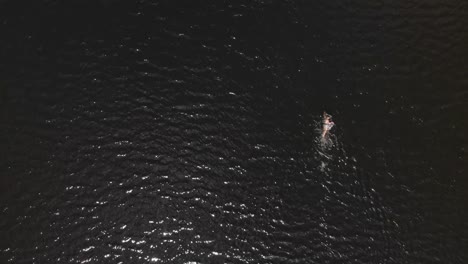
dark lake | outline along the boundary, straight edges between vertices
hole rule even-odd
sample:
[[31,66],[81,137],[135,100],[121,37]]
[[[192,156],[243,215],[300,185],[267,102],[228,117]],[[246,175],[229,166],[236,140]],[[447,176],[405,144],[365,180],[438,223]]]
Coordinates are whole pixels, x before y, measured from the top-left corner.
[[[17,1],[0,0],[0,238],[0,263],[176,263],[187,264],[216,263],[276,263],[463,264],[468,262],[468,0],[393,1],[389,0],[250,1],[58,0]],[[332,114],[335,124],[324,145],[320,138],[323,111]]]

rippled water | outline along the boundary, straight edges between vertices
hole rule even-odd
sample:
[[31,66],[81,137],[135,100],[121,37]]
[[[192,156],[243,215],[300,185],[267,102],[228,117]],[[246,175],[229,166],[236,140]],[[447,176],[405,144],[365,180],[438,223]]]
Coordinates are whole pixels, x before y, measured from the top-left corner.
[[[130,5],[118,1],[36,1],[27,7],[12,0],[0,3],[1,138],[0,263],[468,263],[467,172],[468,97],[466,67],[468,32],[468,1],[359,1],[208,1],[202,5],[189,1],[137,1]],[[325,110],[334,115],[332,145],[324,148],[319,142],[321,114]]]

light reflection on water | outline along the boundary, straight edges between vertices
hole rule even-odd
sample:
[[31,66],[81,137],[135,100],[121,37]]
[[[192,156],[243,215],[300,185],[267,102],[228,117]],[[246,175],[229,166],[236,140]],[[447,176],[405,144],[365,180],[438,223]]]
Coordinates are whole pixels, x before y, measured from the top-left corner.
[[[345,6],[337,1],[318,3],[256,1],[243,4],[216,3],[200,5],[141,1],[138,6],[118,7],[110,3],[94,14],[84,2],[77,12],[88,21],[79,20],[63,5],[40,6],[36,14],[26,14],[22,20],[13,15],[5,15],[6,44],[0,46],[6,62],[2,105],[2,183],[0,228],[2,236],[0,260],[4,262],[141,263],[463,263],[467,256],[460,242],[467,234],[461,189],[465,167],[466,120],[450,118],[465,113],[461,58],[454,52],[465,53],[455,35],[463,36],[460,23],[467,22],[461,11],[466,3],[418,5],[361,3]],[[321,111],[331,111],[337,124],[329,140],[321,144]],[[439,30],[434,36],[420,27],[429,15]],[[446,50],[448,43],[453,45],[445,61],[435,54]],[[13,14],[22,14],[25,9],[8,6]]]

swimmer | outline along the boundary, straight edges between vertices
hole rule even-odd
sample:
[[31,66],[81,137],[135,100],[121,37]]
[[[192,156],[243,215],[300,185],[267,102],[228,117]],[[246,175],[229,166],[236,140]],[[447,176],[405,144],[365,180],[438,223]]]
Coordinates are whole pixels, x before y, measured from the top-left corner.
[[322,135],[321,133],[322,139],[325,139],[328,133],[335,124],[334,123],[332,120],[332,116],[324,112],[323,115],[323,120]]

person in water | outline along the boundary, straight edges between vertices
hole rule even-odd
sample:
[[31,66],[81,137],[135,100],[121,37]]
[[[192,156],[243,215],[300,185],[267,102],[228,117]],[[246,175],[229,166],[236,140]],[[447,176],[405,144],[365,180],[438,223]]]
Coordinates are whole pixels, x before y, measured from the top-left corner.
[[334,123],[332,120],[332,116],[324,112],[323,115],[323,119],[322,133],[321,135],[323,140],[327,135],[328,133],[335,124]]

